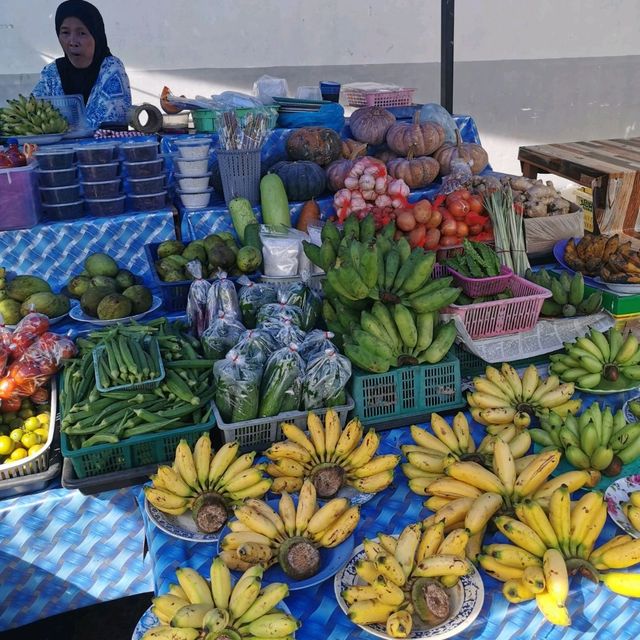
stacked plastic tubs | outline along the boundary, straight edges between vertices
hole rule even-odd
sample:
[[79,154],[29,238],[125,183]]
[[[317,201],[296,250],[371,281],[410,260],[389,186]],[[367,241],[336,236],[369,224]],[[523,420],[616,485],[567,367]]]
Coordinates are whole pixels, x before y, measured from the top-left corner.
[[34,154],[38,164],[37,176],[44,220],[51,221],[82,218],[84,208],[75,160],[75,150],[71,147],[43,147]]
[[150,211],[160,209],[165,205],[167,193],[165,186],[164,160],[158,156],[158,146],[156,141],[132,141],[121,144],[120,148],[124,159],[123,165],[126,175],[127,189],[129,196],[131,211]]
[[125,204],[125,197],[122,191],[122,181],[120,175],[120,163],[116,154],[116,146],[109,144],[90,144],[77,147],[76,151],[81,178],[81,183],[89,215],[100,216],[116,215],[124,212]]
[[213,190],[209,185],[211,173],[208,169],[208,163],[211,140],[207,137],[193,137],[175,141],[179,156],[173,161],[176,167],[175,177],[178,183],[178,191],[183,207],[190,209],[199,209],[206,208],[209,204]]

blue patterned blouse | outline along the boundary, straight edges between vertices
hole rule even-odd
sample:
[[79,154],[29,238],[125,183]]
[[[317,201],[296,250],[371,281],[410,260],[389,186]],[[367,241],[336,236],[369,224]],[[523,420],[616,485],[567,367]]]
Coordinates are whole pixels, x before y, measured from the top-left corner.
[[[98,128],[101,123],[112,122],[125,124],[127,120],[126,115],[131,103],[131,93],[129,81],[122,61],[114,56],[108,56],[103,60],[97,80],[90,94],[86,110],[88,126],[94,129]],[[41,78],[32,92],[34,96],[39,97],[64,95],[61,81],[55,61],[45,66],[41,73]]]

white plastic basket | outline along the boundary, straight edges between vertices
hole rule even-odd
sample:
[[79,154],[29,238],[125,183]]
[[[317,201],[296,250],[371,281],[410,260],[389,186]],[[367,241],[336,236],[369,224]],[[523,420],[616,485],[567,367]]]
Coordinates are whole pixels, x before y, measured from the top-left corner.
[[39,451],[27,457],[20,460],[0,465],[0,487],[3,480],[26,476],[37,473],[41,473],[47,470],[49,466],[49,461],[52,444],[54,438],[57,412],[57,387],[55,375],[51,379],[50,420],[47,441]]

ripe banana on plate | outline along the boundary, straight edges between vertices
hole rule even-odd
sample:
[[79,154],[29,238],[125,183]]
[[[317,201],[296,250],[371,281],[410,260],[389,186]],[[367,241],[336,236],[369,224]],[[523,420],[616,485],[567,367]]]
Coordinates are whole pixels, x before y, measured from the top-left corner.
[[203,434],[196,443],[192,451],[185,439],[181,440],[177,447],[173,465],[161,465],[151,478],[153,486],[144,486],[145,498],[158,510],[171,515],[181,515],[190,509],[198,530],[210,533],[220,530],[227,520],[231,505],[241,503],[244,499],[262,497],[270,488],[272,480],[263,476],[262,466],[253,464],[255,452],[238,456],[239,444],[235,442],[225,444],[216,452],[212,451],[209,434]]
[[410,636],[416,619],[434,626],[449,617],[450,607],[448,588],[454,587],[461,576],[467,575],[473,571],[473,566],[464,554],[470,534],[463,529],[458,529],[445,536],[443,523],[424,528],[420,522],[405,527],[398,537],[394,537],[381,533],[376,540],[365,539],[363,555],[356,562],[357,583],[346,588],[341,594],[348,606],[348,615],[353,622],[360,625],[384,624],[388,635],[395,638],[405,638]]
[[640,575],[608,570],[624,569],[640,563],[640,539],[634,539],[627,535],[617,536],[596,548],[595,544],[605,524],[607,516],[607,505],[601,493],[589,491],[572,505],[569,488],[563,484],[550,493],[547,511],[536,500],[525,500],[515,511],[516,517],[500,516],[493,520],[500,532],[508,539],[510,544],[494,544],[485,546],[477,561],[488,574],[504,583],[503,594],[510,602],[517,603],[534,599],[544,616],[554,624],[565,626],[572,623],[566,604],[569,592],[569,576],[574,573],[586,575],[596,582],[602,581],[613,592],[632,597],[640,597]]
[[273,583],[262,588],[263,569],[259,566],[249,568],[234,584],[228,568],[220,558],[216,558],[210,567],[210,582],[192,568],[179,568],[176,572],[179,585],[172,585],[169,593],[152,598],[152,612],[162,623],[146,631],[141,640],[195,640],[205,637],[239,640],[256,637],[289,638],[301,625],[299,621],[277,607],[289,593],[288,585],[281,583]]
[[572,399],[575,389],[574,383],[569,381],[562,382],[557,375],[552,375],[545,379],[541,379],[535,365],[529,365],[521,378],[515,369],[508,363],[503,363],[500,369],[490,366],[486,368],[485,375],[474,378],[474,391],[467,394],[467,400],[470,407],[472,416],[476,422],[487,426],[487,431],[493,435],[499,435],[512,424],[519,429],[528,427],[532,418],[545,409],[549,409],[562,416],[576,412],[581,406],[581,400]]
[[324,421],[311,411],[307,418],[307,433],[292,423],[281,423],[281,429],[287,440],[275,443],[264,453],[270,461],[265,470],[274,477],[271,489],[275,493],[299,491],[305,479],[312,480],[319,498],[332,498],[345,484],[363,493],[377,493],[389,486],[394,479],[394,470],[400,460],[400,455],[376,455],[380,439],[375,430],[371,428],[365,435],[359,418],[354,418],[342,429],[336,410],[328,409]]
[[285,573],[297,581],[315,575],[320,569],[319,547],[333,548],[345,541],[354,531],[360,519],[360,508],[350,504],[347,498],[334,498],[321,506],[317,505],[315,485],[308,478],[303,484],[296,504],[287,492],[282,493],[276,510],[263,500],[249,499],[234,510],[236,519],[229,523],[230,532],[221,541],[222,552],[220,556],[231,570],[244,570],[253,565],[259,564],[266,568],[278,562]]
[[631,524],[636,530],[640,531],[640,491],[636,491],[629,494],[629,500],[623,503],[622,508],[625,515]]

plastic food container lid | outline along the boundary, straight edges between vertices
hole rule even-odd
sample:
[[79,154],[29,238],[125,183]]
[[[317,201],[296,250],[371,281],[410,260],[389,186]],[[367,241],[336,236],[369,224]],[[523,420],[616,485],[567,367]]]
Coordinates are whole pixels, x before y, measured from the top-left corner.
[[199,138],[193,138],[177,140],[173,143],[178,147],[183,146],[210,146],[212,142],[210,138],[204,137]]
[[176,190],[178,194],[185,194],[191,196],[206,193],[210,193],[214,190],[210,187],[199,191],[186,191],[178,189]]
[[148,198],[160,196],[166,196],[167,192],[167,190],[151,194],[129,194],[130,199],[143,198]]
[[108,149],[114,150],[116,146],[115,144],[108,144],[92,144],[78,145],[75,149],[76,151],[89,150],[91,151]]
[[163,173],[156,176],[141,178],[128,178],[128,182],[133,183],[131,182],[140,183],[148,181],[155,181],[159,179],[164,179],[164,173]]
[[114,202],[124,200],[126,196],[125,195],[121,195],[113,198],[91,199],[86,199],[86,202],[91,203],[103,203]]
[[56,147],[48,149],[46,148],[38,149],[34,154],[34,156],[55,155],[64,155],[75,152],[75,149],[71,147]]
[[73,206],[82,205],[83,201],[82,200],[78,200],[78,201],[68,203],[54,204],[42,204],[43,209],[44,208],[52,208],[69,207]]
[[95,164],[78,164],[78,166],[82,169],[87,168],[102,167],[100,168],[107,167],[115,166],[119,165],[119,161],[114,161],[109,163]]
[[121,178],[117,178],[115,179],[104,181],[81,181],[82,186],[83,185],[92,185],[90,186],[97,185],[108,184],[119,183],[121,182]]
[[76,183],[75,184],[53,187],[38,187],[41,192],[45,191],[49,192],[50,191],[54,191],[52,192],[68,189],[78,189],[80,184]]
[[139,166],[147,164],[157,163],[161,163],[162,162],[162,158],[157,158],[153,160],[144,161],[140,162],[129,162],[125,161],[124,160],[123,165],[127,167],[130,166]]
[[152,141],[126,141],[119,146],[122,148],[132,148],[153,147],[157,147],[159,143]]
[[177,173],[174,174],[174,176],[177,180],[186,179],[196,179],[203,178],[207,177],[207,178],[211,176],[212,172],[208,172],[206,173],[194,176],[187,176]]
[[[36,170],[37,173],[45,174],[54,173],[58,173],[74,171],[74,173],[76,169],[76,165],[73,166],[68,168],[62,169],[49,170],[37,169]],[[105,166],[103,165],[91,165],[94,166]],[[79,165],[77,166],[81,166],[83,165]]]

